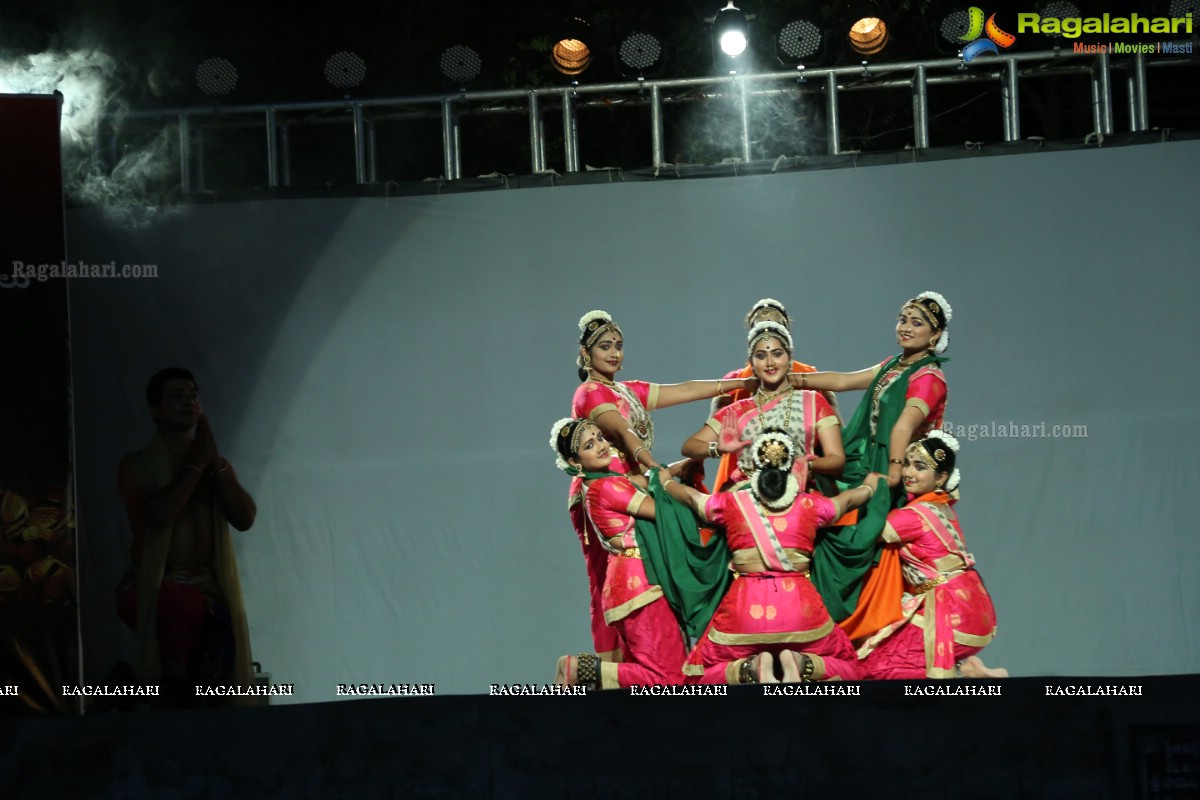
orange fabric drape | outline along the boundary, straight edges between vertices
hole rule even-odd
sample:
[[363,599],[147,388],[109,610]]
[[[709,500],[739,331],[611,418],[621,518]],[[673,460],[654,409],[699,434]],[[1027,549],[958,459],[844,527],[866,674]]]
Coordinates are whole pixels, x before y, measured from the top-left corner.
[[863,586],[854,612],[839,624],[852,641],[861,640],[902,619],[901,601],[904,590],[899,554],[900,544],[888,544],[883,547],[879,563],[872,567]]

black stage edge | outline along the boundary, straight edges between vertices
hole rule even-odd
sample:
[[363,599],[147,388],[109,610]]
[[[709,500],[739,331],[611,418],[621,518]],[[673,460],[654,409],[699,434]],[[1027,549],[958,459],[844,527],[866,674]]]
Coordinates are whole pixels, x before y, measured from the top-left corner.
[[859,798],[1098,798],[1162,800],[1200,797],[1200,675],[1135,678],[1026,678],[997,681],[882,682],[840,685],[858,695],[764,696],[763,686],[729,687],[727,697],[635,695],[626,689],[582,696],[436,696],[204,711],[111,713],[5,720],[0,740],[0,781],[4,797],[153,798],[599,798]]

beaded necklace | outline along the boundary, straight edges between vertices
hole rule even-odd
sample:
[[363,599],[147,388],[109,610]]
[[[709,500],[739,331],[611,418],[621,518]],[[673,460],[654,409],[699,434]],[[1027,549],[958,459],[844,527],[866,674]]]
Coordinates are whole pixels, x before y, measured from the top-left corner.
[[653,449],[653,423],[650,416],[634,392],[622,383],[605,379],[592,372],[588,377],[595,382],[608,387],[624,399],[629,407],[629,416],[628,421],[632,430],[638,438],[645,442],[648,449]]
[[[753,399],[758,413],[754,420],[749,421],[742,435],[752,438],[767,429],[766,414],[777,411],[778,405],[769,412],[763,409],[765,403],[793,392],[793,387],[789,386],[766,397],[760,397],[761,390],[754,392]],[[791,424],[795,395],[793,394],[780,401],[785,407],[782,429],[792,436]],[[756,470],[749,447],[743,449],[738,459],[741,468],[744,474],[748,476],[753,475]]]

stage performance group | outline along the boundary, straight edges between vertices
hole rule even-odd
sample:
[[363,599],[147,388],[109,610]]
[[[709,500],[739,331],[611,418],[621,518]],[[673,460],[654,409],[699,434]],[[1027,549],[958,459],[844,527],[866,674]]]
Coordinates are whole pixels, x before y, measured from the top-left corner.
[[[994,606],[969,552],[954,508],[959,492],[958,441],[941,430],[948,391],[943,367],[952,310],[941,294],[926,291],[903,303],[895,328],[900,352],[860,372],[821,372],[795,359],[790,317],[782,303],[766,297],[747,314],[747,365],[718,379],[667,385],[619,378],[626,344],[619,326],[606,311],[591,311],[579,320],[578,377],[570,416],[552,426],[550,441],[558,467],[569,476],[568,510],[583,552],[588,580],[594,652],[559,657],[555,682],[601,689],[681,683],[767,683],[838,680],[1006,677],[1006,670],[987,667],[977,655],[996,635]],[[710,419],[682,445],[680,461],[659,462],[650,411],[697,400],[713,400]],[[844,424],[835,400],[838,391],[866,390],[856,412]],[[705,459],[717,462],[708,481]]]

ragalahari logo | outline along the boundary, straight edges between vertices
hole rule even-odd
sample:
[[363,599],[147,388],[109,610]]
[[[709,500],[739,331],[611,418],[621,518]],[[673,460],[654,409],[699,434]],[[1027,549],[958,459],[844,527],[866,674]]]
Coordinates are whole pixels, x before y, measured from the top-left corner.
[[[961,41],[970,42],[962,50],[962,57],[964,62],[970,62],[976,57],[984,53],[1000,54],[997,45],[1001,48],[1009,48],[1016,40],[1015,36],[1000,29],[996,23],[994,13],[985,20],[983,10],[978,7],[970,7],[968,12],[969,16],[967,33],[961,37]],[[980,38],[985,33],[988,38]]]

